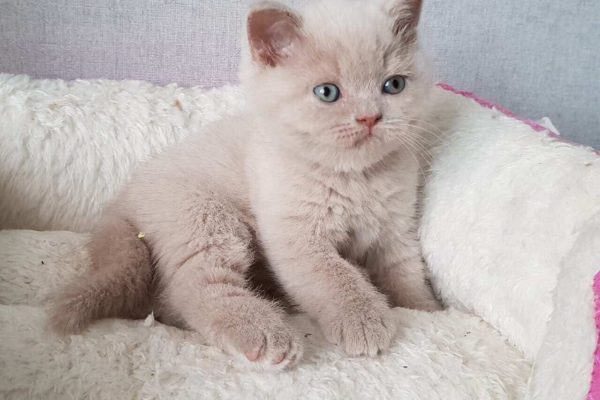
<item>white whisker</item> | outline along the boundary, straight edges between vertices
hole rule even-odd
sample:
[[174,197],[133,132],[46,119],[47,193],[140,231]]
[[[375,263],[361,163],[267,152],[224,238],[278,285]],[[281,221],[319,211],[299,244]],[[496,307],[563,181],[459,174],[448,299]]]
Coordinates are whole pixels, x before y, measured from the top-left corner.
[[414,129],[422,131],[423,133],[427,133],[437,139],[441,138],[441,132],[437,132],[427,127],[423,126],[417,124],[404,122],[402,121],[403,122],[384,123],[383,126],[386,126],[390,128],[402,127],[403,128],[414,128]]

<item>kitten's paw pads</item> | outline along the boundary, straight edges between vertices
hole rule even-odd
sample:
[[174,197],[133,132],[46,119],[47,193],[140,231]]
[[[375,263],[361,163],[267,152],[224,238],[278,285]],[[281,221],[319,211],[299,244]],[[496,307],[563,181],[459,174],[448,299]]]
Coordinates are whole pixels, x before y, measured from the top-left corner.
[[364,355],[375,356],[381,352],[388,349],[396,331],[396,325],[390,317],[388,307],[372,308],[362,307],[358,309],[341,312],[333,321],[329,322],[325,328],[325,335],[330,342],[341,345],[349,355]]
[[300,360],[303,352],[302,342],[296,332],[286,324],[279,313],[274,309],[267,307],[263,304],[252,307],[251,300],[240,315],[229,315],[217,326],[214,333],[217,344],[224,350],[233,355],[240,355],[260,368],[278,370],[293,366]]
[[282,369],[288,367],[294,366],[301,357],[302,353],[302,345],[297,335],[286,326],[273,326],[260,329],[254,334],[248,334],[247,336],[237,338],[233,344],[234,350],[240,352],[250,361],[268,369]]

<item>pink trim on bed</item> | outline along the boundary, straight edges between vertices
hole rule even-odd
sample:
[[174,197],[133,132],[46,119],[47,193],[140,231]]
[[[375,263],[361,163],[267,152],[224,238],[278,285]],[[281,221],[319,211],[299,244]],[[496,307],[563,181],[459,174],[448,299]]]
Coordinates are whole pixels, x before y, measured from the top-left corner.
[[482,106],[488,109],[497,110],[507,116],[522,122],[529,126],[537,132],[546,132],[550,136],[556,138],[560,137],[558,134],[534,121],[533,121],[519,117],[509,110],[499,105],[478,97],[474,93],[466,91],[459,90],[445,83],[438,83],[437,86],[445,90],[473,100]]
[[596,337],[596,349],[594,355],[594,362],[589,393],[588,392],[587,400],[600,400],[600,272],[595,275],[593,285],[593,289],[595,297],[595,311]]
[[[520,117],[509,110],[499,105],[479,97],[471,92],[459,90],[445,83],[437,83],[437,86],[444,90],[445,90],[472,100],[476,102],[487,109],[496,110],[508,117],[519,121],[531,127],[535,132],[544,132],[547,136],[559,141],[569,144],[582,147],[588,147],[578,143],[572,142],[566,139],[558,134],[534,121]],[[591,149],[598,155],[600,155],[600,149]]]

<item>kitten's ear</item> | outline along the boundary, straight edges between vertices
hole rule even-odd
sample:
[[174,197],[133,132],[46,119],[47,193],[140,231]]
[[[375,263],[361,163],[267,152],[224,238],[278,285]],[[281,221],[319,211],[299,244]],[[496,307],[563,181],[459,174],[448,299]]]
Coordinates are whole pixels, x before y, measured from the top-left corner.
[[412,42],[416,39],[418,22],[420,18],[423,0],[388,0],[387,3],[389,12],[394,21],[393,26],[393,31],[396,36],[406,43]]
[[275,66],[289,55],[290,47],[302,39],[301,28],[301,18],[291,10],[285,6],[276,2],[268,1],[256,4],[250,11],[247,20],[247,35],[251,54],[253,61],[266,66]]

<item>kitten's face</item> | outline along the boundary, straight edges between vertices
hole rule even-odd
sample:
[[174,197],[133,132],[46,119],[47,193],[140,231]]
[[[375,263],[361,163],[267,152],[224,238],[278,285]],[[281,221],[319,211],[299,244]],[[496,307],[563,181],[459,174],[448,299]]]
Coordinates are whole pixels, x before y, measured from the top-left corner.
[[[419,70],[414,32],[421,2],[399,0],[386,4],[379,1],[328,1],[310,6],[301,17],[285,10],[266,31],[277,47],[253,48],[253,63],[242,72],[242,78],[252,94],[250,101],[256,112],[283,129],[274,131],[275,138],[315,162],[334,167],[339,170],[361,170],[379,161],[387,154],[401,147],[415,147],[422,133],[415,123],[422,111],[425,97],[430,86]],[[250,45],[257,40],[251,24],[256,22],[250,15]]]

